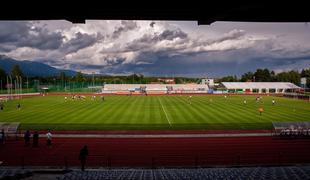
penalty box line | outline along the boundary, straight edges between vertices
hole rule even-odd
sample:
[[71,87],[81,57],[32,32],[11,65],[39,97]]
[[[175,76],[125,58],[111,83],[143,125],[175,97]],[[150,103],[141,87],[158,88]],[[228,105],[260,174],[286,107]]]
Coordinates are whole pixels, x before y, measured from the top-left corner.
[[171,123],[167,114],[165,110],[164,106],[163,106],[161,101],[159,97],[159,101],[163,110],[165,115],[170,127],[171,127]]

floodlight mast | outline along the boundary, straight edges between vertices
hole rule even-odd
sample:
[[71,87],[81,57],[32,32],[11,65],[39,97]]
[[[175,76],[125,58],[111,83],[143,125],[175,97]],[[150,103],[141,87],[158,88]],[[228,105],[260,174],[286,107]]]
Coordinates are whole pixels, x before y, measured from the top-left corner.
[[10,99],[12,99],[13,88],[13,84],[12,77],[11,75],[9,76],[10,82]]
[[20,93],[22,99],[22,78],[23,77],[19,76],[20,80]]
[[6,86],[7,90],[7,94],[9,95],[9,79],[7,75],[7,82]]

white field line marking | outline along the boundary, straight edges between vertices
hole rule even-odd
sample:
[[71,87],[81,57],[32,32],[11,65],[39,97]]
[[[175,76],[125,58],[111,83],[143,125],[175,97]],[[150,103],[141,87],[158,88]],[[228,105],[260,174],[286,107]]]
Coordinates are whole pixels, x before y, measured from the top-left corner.
[[171,123],[165,110],[164,106],[163,106],[161,101],[160,98],[161,97],[157,97],[159,98],[159,101],[164,112],[167,120],[169,124],[170,128],[171,127]]

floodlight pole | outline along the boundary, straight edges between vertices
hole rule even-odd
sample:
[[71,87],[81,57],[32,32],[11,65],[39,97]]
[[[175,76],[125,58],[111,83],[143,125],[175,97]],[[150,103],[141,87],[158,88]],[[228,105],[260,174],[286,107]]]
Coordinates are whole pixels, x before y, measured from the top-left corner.
[[12,77],[11,75],[9,76],[10,82],[10,88],[8,89],[10,89],[9,93],[10,95],[10,99],[12,99],[13,88],[13,84]]
[[19,76],[16,76],[16,92],[18,99],[19,97],[19,90],[20,92],[19,87],[20,83],[19,82]]
[[7,90],[7,94],[9,94],[9,84],[8,75],[7,77],[7,87],[6,85]]
[[28,85],[29,81],[28,80],[28,75],[27,78],[27,94],[29,90],[28,89]]
[[19,78],[20,77],[16,76],[16,80],[15,83],[16,81],[15,86],[15,94],[17,94],[18,99],[19,97]]
[[94,72],[92,72],[93,78],[93,82],[92,93],[94,90]]
[[23,77],[19,76],[20,80],[20,92],[22,98],[22,78]]
[[14,80],[14,88],[15,90],[14,93],[16,97],[16,88],[17,90],[16,80]]

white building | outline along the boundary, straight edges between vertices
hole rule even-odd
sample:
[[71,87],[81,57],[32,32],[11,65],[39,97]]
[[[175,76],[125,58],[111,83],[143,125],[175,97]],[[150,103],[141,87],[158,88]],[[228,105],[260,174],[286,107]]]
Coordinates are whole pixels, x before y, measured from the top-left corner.
[[293,92],[296,90],[300,89],[301,88],[292,83],[286,82],[223,82],[221,83],[228,91],[229,92],[237,92],[256,93],[278,93]]
[[208,85],[210,87],[214,87],[214,79],[208,78],[204,79],[203,78],[201,84],[206,85]]
[[142,92],[142,90],[147,92],[149,94],[156,94],[177,93],[207,93],[209,89],[208,85],[198,84],[105,84],[102,89],[102,93],[106,93],[119,94],[132,92],[133,93],[138,93]]

